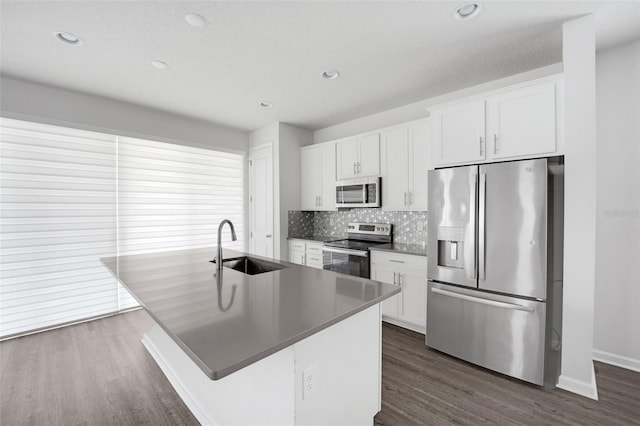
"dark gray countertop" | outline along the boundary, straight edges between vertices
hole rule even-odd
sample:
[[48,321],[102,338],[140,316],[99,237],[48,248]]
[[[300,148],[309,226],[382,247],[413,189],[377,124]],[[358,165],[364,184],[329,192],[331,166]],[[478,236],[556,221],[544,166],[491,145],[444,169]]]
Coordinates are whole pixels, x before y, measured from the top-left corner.
[[[205,373],[210,379],[219,379],[343,320],[399,292],[399,287],[360,278],[298,265],[282,261],[273,262],[286,266],[281,270],[255,275],[249,275],[224,267],[221,275],[210,261],[216,252],[216,247],[105,258],[102,261],[156,321]],[[243,256],[240,252],[224,249],[224,258]]]
[[391,244],[386,244],[369,247],[373,251],[375,250],[392,252],[422,256],[427,256],[427,246],[423,245],[400,243],[389,243]]
[[314,241],[318,242],[335,241],[347,238],[345,237],[329,236],[288,236],[287,239],[289,240],[296,239]]

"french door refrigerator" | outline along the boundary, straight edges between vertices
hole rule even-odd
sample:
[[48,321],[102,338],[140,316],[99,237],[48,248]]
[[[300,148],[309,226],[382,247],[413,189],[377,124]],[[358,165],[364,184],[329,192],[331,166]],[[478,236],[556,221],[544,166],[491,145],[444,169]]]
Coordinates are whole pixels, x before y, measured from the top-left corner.
[[559,369],[561,316],[563,197],[563,157],[555,157],[440,169],[428,172],[428,271],[427,346],[492,370],[540,385],[555,386]]

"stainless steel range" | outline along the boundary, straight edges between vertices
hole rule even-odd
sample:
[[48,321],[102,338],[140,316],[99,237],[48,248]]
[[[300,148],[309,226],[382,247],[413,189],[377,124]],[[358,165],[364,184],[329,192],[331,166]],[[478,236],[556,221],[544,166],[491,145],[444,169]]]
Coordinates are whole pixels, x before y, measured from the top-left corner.
[[325,242],[323,250],[323,269],[366,278],[370,278],[370,263],[369,248],[377,245],[386,244],[392,242],[392,229],[393,225],[389,224],[369,223],[349,223],[347,229],[349,238],[341,240]]

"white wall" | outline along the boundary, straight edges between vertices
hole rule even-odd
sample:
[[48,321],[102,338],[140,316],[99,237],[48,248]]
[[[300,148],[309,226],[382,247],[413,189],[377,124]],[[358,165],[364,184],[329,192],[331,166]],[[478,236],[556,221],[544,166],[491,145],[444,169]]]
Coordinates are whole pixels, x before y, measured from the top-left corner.
[[280,242],[280,259],[288,260],[288,245],[286,240],[288,232],[288,210],[300,210],[301,206],[301,188],[300,147],[312,144],[313,140],[313,136],[311,131],[289,125],[284,123],[280,123],[279,128],[279,204],[280,210],[279,220],[280,224],[279,228]]
[[313,143],[320,143],[391,126],[427,117],[429,115],[427,109],[432,106],[458,99],[502,88],[540,78],[562,73],[562,63],[532,70],[461,90],[381,112],[329,127],[316,130],[313,134]]
[[274,191],[274,257],[287,260],[288,254],[287,234],[288,230],[288,210],[299,210],[301,206],[300,195],[301,191],[300,182],[301,171],[300,166],[300,147],[311,144],[313,140],[312,131],[296,127],[283,123],[276,122],[250,133],[250,148],[267,143],[272,143],[273,151]]
[[598,53],[596,60],[597,114],[597,170],[596,267],[594,345],[594,358],[600,360],[640,371],[640,109],[640,41]]
[[563,52],[565,103],[565,216],[563,300],[562,353],[561,375],[557,386],[562,388],[597,400],[596,379],[592,361],[595,270],[596,196],[596,108],[595,85],[595,25],[593,15],[588,15],[563,24]]
[[173,114],[168,112],[106,98],[2,76],[0,76],[0,115],[7,117],[108,133],[172,143],[178,143],[201,147],[247,152],[249,140],[249,133],[213,123]]

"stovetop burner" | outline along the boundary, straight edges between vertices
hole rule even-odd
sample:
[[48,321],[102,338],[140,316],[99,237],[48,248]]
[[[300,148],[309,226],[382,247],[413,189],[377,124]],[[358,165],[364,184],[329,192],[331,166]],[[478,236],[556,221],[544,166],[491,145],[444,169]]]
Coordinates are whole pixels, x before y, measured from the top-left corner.
[[366,251],[371,247],[378,245],[385,244],[385,242],[378,242],[366,241],[351,239],[345,239],[336,241],[325,242],[325,246],[349,249]]

